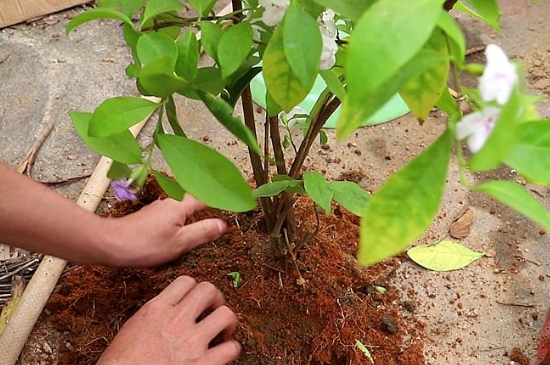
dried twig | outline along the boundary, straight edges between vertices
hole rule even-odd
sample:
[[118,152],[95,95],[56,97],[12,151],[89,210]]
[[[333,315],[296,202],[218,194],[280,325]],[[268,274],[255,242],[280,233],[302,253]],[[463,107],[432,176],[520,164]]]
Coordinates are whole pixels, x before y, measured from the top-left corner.
[[469,48],[465,51],[465,56],[468,56],[485,51],[486,47],[486,45],[481,45],[483,46],[477,46]]
[[27,154],[17,168],[17,171],[22,174],[26,173],[28,177],[31,176],[31,171],[38,152],[45,141],[53,129],[54,123],[49,117],[49,113],[47,110],[47,114],[44,119],[45,122],[42,124],[42,128],[39,134],[37,135],[31,148]]
[[79,176],[78,176],[56,181],[37,181],[45,185],[50,186],[55,186],[60,185],[71,184],[88,178],[92,175],[91,174],[87,174]]
[[533,304],[515,303],[509,303],[497,301],[495,302],[501,305],[510,306],[512,306],[528,308],[533,308],[536,306]]

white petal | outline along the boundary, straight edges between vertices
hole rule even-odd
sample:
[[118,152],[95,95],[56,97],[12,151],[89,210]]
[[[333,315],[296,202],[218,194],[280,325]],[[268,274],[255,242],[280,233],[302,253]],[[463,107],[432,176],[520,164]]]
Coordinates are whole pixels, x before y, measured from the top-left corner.
[[492,44],[487,46],[486,52],[487,64],[483,74],[480,79],[479,88],[481,96],[484,101],[492,101],[496,100],[498,104],[502,105],[507,102],[513,90],[514,86],[518,79],[516,67],[510,62],[505,54],[500,47]]
[[493,107],[488,107],[479,112],[475,112],[465,116],[461,121],[457,123],[457,138],[460,140],[467,138],[467,143],[471,152],[475,153],[481,150],[491,133],[495,125],[501,109]]
[[323,34],[322,35],[323,47],[320,59],[320,66],[319,66],[321,70],[327,70],[333,67],[336,61],[336,54],[338,50],[338,45],[334,39]]
[[479,129],[483,127],[483,121],[484,117],[481,112],[475,112],[465,116],[462,120],[458,122],[456,126],[457,128],[457,139],[462,140],[476,133]]
[[331,9],[327,9],[325,12],[321,13],[322,14],[318,17],[317,21],[320,27],[322,34],[323,34],[331,38],[336,36],[336,28],[334,20],[335,13]]
[[274,26],[278,24],[283,18],[287,8],[290,4],[290,0],[260,0],[259,4],[265,8],[263,13],[261,19],[267,26]]

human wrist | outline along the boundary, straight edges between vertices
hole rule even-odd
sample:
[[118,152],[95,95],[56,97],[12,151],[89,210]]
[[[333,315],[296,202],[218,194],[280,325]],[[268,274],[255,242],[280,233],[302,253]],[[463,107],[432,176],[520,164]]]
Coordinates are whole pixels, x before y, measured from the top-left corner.
[[91,257],[93,261],[92,263],[107,266],[121,266],[121,258],[125,256],[121,252],[123,247],[122,242],[123,240],[118,220],[119,219],[95,216],[95,219],[93,223],[94,228],[91,233],[92,234],[90,247],[92,248]]

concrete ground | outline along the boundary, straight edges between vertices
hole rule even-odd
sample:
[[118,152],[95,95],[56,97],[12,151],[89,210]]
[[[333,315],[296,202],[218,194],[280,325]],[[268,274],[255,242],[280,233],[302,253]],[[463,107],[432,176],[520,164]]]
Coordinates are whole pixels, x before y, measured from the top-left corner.
[[[424,327],[428,364],[512,364],[511,352],[516,347],[535,364],[535,354],[540,330],[549,305],[550,255],[548,235],[519,215],[483,195],[469,192],[459,185],[455,164],[451,167],[445,197],[440,213],[427,234],[419,243],[430,243],[447,237],[448,226],[466,204],[473,209],[475,216],[472,233],[461,242],[473,249],[487,252],[491,255],[462,270],[444,274],[427,271],[409,262],[404,262],[394,285],[403,291],[404,299],[413,299],[418,306],[412,320]],[[97,22],[85,25],[67,37],[64,30],[69,18],[83,9],[79,7],[30,23],[0,30],[0,159],[14,168],[21,161],[44,123],[54,121],[55,128],[38,154],[31,176],[40,181],[58,181],[91,173],[99,158],[77,138],[67,114],[71,110],[91,111],[107,97],[136,94],[134,83],[125,77],[124,69],[130,58],[121,37],[120,27],[114,22]],[[365,189],[374,191],[383,180],[433,141],[445,126],[445,118],[436,112],[421,128],[410,115],[373,128],[364,128],[343,145],[331,139],[329,151],[314,147],[307,168],[327,171],[328,177],[337,178],[343,174],[358,176]],[[550,2],[539,1],[535,6],[526,0],[501,0],[503,34],[499,34],[476,21],[460,16],[471,47],[492,43],[500,44],[507,53],[525,65],[527,76],[533,91],[550,94],[550,24],[545,20],[550,13]],[[225,152],[241,165],[247,175],[245,150],[230,137],[199,104],[178,99],[180,118],[187,132],[194,137],[208,139],[207,143]],[[82,188],[83,182],[58,187],[61,193],[75,200]],[[550,192],[548,188],[533,188],[550,209]],[[492,176],[512,180],[519,179],[510,170],[502,169]],[[550,116],[550,104],[546,98],[539,107],[544,118]],[[479,181],[486,177],[471,176]],[[481,61],[479,54],[471,58]]]

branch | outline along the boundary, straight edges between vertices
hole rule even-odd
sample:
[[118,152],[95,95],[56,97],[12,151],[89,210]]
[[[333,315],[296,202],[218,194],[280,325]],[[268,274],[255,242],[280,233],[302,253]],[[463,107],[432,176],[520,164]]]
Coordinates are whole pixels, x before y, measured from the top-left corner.
[[304,162],[314,141],[328,119],[341,104],[340,100],[331,93],[327,91],[320,108],[315,113],[303,141],[301,142],[299,150],[293,163],[290,170],[289,176],[295,179],[297,179]]

